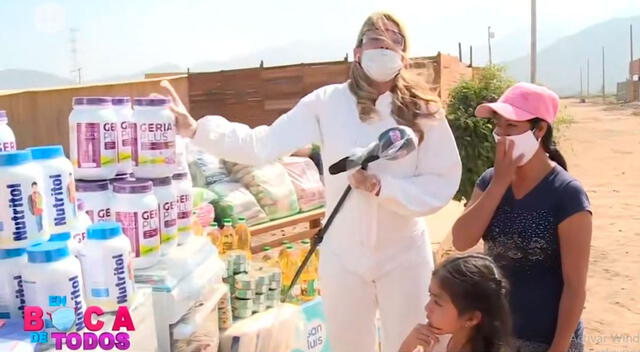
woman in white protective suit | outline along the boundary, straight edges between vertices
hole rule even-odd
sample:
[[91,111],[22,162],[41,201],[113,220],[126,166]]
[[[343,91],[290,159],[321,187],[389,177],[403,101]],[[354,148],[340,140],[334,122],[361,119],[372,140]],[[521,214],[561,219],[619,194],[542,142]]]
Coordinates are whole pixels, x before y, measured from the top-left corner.
[[423,306],[428,302],[428,288],[434,265],[430,243],[422,218],[437,211],[449,202],[459,186],[461,166],[456,144],[438,99],[427,87],[410,76],[406,32],[398,20],[388,13],[374,13],[366,19],[358,35],[349,80],[317,89],[301,99],[294,108],[280,117],[270,126],[261,126],[253,129],[243,124],[230,122],[221,116],[207,116],[195,122],[167,83],[162,84],[173,94],[178,133],[193,139],[194,144],[221,158],[242,164],[257,165],[268,163],[312,143],[320,144],[325,168],[347,155],[376,141],[380,133],[391,127],[401,125],[410,127],[416,134],[420,143],[416,151],[397,161],[381,160],[371,164],[368,171],[361,170],[334,175],[325,174],[327,210],[329,214],[349,182],[355,190],[348,198],[325,237],[320,257],[320,279],[329,337],[333,350],[338,352],[375,351],[377,338],[375,322],[376,313],[379,309],[382,327],[382,344],[385,352],[397,351],[408,331],[424,320]]

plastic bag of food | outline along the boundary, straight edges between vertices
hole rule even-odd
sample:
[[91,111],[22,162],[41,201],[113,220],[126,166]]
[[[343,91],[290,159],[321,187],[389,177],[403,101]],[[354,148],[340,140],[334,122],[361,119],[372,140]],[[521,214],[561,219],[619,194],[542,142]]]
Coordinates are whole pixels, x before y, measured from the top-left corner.
[[214,156],[194,147],[190,150],[190,154],[189,168],[193,183],[194,186],[206,188],[219,182],[224,182],[229,180],[229,175],[219,159]]
[[301,211],[309,211],[324,206],[325,202],[324,186],[320,178],[320,175],[314,163],[311,159],[302,157],[287,157],[282,159],[282,163],[285,167],[296,192],[299,205]]
[[192,206],[194,209],[199,207],[206,203],[210,203],[217,199],[217,195],[208,189],[197,187],[192,187]]
[[217,198],[214,203],[216,219],[220,224],[224,218],[231,218],[235,223],[238,217],[243,216],[247,219],[247,224],[250,226],[262,223],[267,222],[269,219],[254,197],[242,184],[234,182],[219,182],[209,187],[209,190],[216,194]]
[[255,198],[270,220],[274,220],[282,218],[298,213],[300,209],[294,187],[290,180],[286,170],[279,162],[258,167],[252,167],[225,161],[223,164],[231,176],[233,180],[238,181],[247,188]]

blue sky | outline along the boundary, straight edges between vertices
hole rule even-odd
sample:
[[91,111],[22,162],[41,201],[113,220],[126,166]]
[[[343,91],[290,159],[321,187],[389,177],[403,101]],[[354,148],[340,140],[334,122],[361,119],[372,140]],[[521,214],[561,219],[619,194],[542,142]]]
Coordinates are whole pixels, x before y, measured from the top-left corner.
[[[242,0],[154,0],[0,0],[0,69],[15,68],[36,69],[69,78],[72,65],[69,28],[78,28],[78,58],[87,79],[131,73],[163,63],[175,63],[185,67],[201,61],[226,61],[270,47],[285,47],[301,42],[325,43],[327,47],[304,55],[320,61],[342,58],[352,47],[360,25],[366,15],[376,10],[390,10],[406,22],[413,45],[412,55],[431,55],[439,51],[457,54],[457,41],[480,46],[486,44],[486,27],[491,24],[496,33],[496,42],[508,36],[520,35],[527,41],[529,21],[529,0],[416,0],[412,1],[392,0],[381,1],[337,0],[307,1],[297,0],[250,1]],[[541,47],[564,35],[572,34],[589,25],[615,17],[640,15],[640,0],[538,0]],[[496,48],[498,57],[509,58],[513,53],[500,53],[500,48]]]

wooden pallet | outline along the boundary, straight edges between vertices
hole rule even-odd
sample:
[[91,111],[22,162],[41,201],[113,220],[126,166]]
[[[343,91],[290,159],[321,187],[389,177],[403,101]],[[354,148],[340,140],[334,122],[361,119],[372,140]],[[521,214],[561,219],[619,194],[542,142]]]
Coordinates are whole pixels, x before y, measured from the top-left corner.
[[273,248],[282,246],[283,241],[295,242],[313,237],[321,228],[321,221],[325,214],[324,208],[321,208],[282,219],[251,227],[252,241],[252,253],[260,253],[266,245]]

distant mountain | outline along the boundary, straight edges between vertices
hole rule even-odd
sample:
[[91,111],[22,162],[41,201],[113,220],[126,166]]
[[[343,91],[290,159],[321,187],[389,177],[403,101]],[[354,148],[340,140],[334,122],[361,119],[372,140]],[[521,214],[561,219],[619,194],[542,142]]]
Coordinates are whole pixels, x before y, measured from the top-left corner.
[[[580,68],[583,68],[583,82],[585,93],[587,77],[586,69],[588,57],[590,62],[590,85],[589,90],[591,94],[601,94],[602,88],[602,47],[605,46],[605,71],[606,93],[614,93],[616,89],[616,83],[627,79],[630,58],[629,47],[629,24],[637,24],[634,28],[634,37],[636,41],[634,51],[636,60],[640,55],[640,16],[628,18],[617,18],[588,27],[573,35],[562,38],[547,46],[538,52],[538,60],[537,81],[551,88],[561,95],[574,95],[580,93]],[[530,58],[528,54],[517,59],[503,63],[507,68],[507,73],[517,80],[525,81],[529,80],[529,67]]]
[[[590,57],[590,93],[597,94],[601,91],[602,75],[601,46],[605,46],[606,89],[609,94],[615,92],[617,82],[625,80],[627,76],[629,57],[629,24],[635,23],[634,38],[636,38],[635,57],[640,57],[640,16],[628,18],[617,18],[588,27],[572,35],[561,37],[562,27],[541,26],[539,34],[538,69],[538,82],[546,85],[563,95],[579,94],[580,88],[579,73],[582,66],[584,73],[584,83],[586,91],[586,60]],[[200,62],[187,66],[191,72],[214,71],[256,67],[263,63],[265,67],[291,64],[343,60],[346,53],[352,60],[352,49],[349,42],[329,38],[321,41],[302,41],[262,49],[243,55],[224,60],[215,60]],[[508,74],[518,80],[527,81],[529,77],[529,33],[525,29],[512,33],[492,43],[494,61],[507,66]],[[0,89],[15,89],[47,87],[75,84],[71,80],[41,72],[25,70],[0,70]],[[138,72],[92,80],[84,83],[99,83],[125,81],[143,79],[146,73],[186,72],[187,68],[171,63],[163,63]],[[474,65],[484,65],[487,61],[487,46],[477,45],[474,49]],[[464,61],[468,62],[468,46],[463,53]]]
[[60,77],[49,73],[32,70],[18,69],[7,69],[5,70],[0,70],[0,90],[13,90],[35,88],[43,88],[70,85],[75,83],[72,80]]

